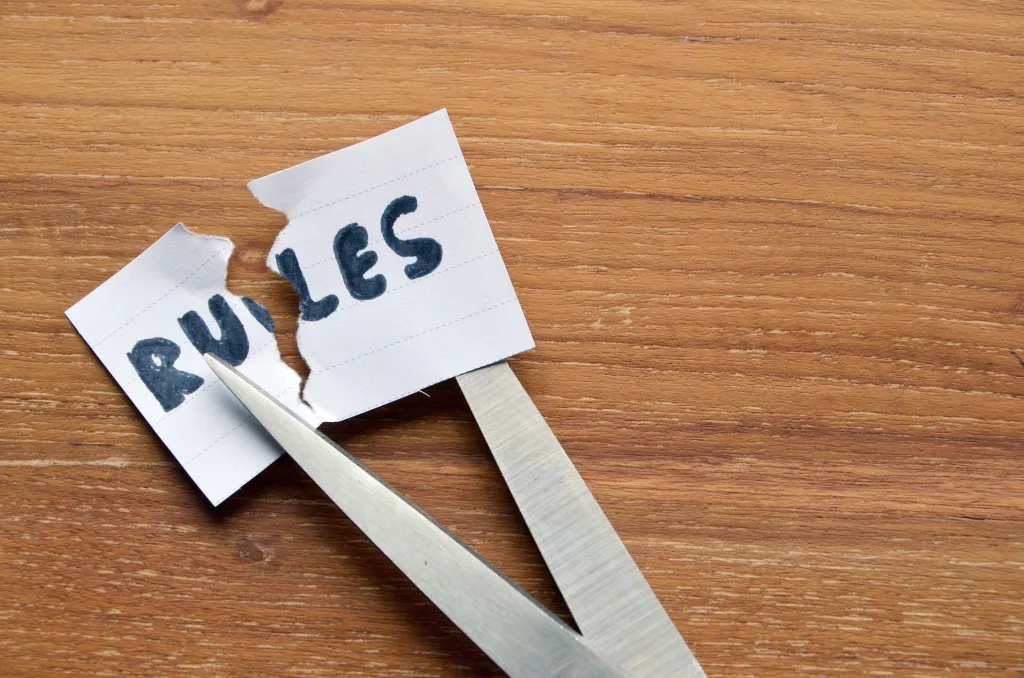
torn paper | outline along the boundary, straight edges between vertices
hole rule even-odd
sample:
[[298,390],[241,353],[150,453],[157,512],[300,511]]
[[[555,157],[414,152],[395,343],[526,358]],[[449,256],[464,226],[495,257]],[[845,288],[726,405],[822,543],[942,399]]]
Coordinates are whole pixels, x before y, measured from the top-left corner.
[[282,454],[280,447],[217,378],[202,359],[202,352],[212,352],[229,362],[309,422],[318,424],[314,414],[299,398],[300,377],[280,359],[271,316],[256,300],[234,296],[226,290],[227,263],[234,247],[229,239],[196,235],[179,223],[128,265],[67,311],[68,318],[207,498],[216,506]]
[[276,239],[268,259],[268,266],[291,281],[300,297],[299,350],[311,370],[303,396],[321,420],[339,421],[398,399],[436,383],[534,347],[534,343],[477,194],[446,111],[442,110],[382,135],[251,182],[248,187],[263,204],[286,214],[289,223]]

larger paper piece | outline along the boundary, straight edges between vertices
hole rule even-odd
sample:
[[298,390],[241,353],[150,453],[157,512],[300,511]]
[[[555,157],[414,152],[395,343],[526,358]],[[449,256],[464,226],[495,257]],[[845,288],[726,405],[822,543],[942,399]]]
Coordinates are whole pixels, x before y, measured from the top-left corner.
[[262,203],[288,216],[288,226],[276,237],[267,265],[290,280],[300,296],[299,350],[311,369],[303,396],[321,420],[339,421],[398,399],[433,384],[532,348],[534,343],[446,112],[442,110],[382,135],[251,182],[250,189]]
[[265,309],[252,299],[236,297],[225,290],[227,265],[233,246],[229,239],[195,235],[179,224],[107,281],[66,312],[69,319],[206,497],[216,506],[282,454],[281,449],[207,366],[200,353],[209,351],[221,356],[310,422],[317,423],[312,412],[299,400],[300,377],[280,360],[271,319]]

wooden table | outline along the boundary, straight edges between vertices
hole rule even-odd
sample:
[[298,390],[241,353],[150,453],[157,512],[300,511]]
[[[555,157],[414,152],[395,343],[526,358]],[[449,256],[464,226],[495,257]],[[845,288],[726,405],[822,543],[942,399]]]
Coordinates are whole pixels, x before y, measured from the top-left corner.
[[[177,222],[235,239],[230,287],[264,301],[278,320],[287,360],[301,370],[294,343],[296,297],[262,262],[285,218],[256,204],[245,181],[390,129],[447,106],[539,346],[513,363],[710,676],[1024,676],[1024,14],[1018,1],[669,2],[507,0],[473,3],[302,0],[66,2],[0,3],[0,175],[2,407],[0,455],[0,675],[479,676],[498,671],[379,555],[288,459],[278,462],[216,511],[210,508],[61,314]],[[547,604],[567,615],[456,387],[448,383],[326,430]]]

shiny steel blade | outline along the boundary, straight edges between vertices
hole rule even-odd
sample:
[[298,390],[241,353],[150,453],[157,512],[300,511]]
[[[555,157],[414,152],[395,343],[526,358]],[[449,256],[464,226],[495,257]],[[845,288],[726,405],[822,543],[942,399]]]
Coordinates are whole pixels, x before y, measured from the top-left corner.
[[346,452],[295,415],[242,374],[209,353],[205,358],[215,373],[330,498],[412,582],[506,673],[516,678],[536,678],[542,676],[593,676],[622,678],[622,674],[594,652],[589,643],[546,610],[493,567],[415,505],[388,486]]
[[631,676],[702,678],[706,676],[566,453],[507,363],[501,362],[459,376],[457,380],[498,465],[548,567],[584,637],[607,658]]

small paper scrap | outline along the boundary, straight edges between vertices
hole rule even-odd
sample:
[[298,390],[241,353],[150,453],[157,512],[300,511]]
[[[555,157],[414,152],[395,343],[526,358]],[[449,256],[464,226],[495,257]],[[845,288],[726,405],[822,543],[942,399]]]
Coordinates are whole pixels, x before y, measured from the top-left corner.
[[263,204],[287,215],[289,224],[278,236],[268,258],[268,266],[291,281],[300,298],[299,350],[311,370],[302,396],[323,421],[339,421],[399,399],[431,385],[534,347],[534,343],[446,111],[442,110],[374,138],[251,182],[248,187]]
[[201,354],[213,352],[243,372],[309,422],[319,423],[314,414],[299,398],[300,376],[281,361],[270,314],[255,300],[230,294],[226,289],[227,264],[234,245],[226,238],[196,235],[180,223],[130,263],[65,313],[72,323],[210,502],[216,506],[283,454],[279,446],[210,370]]

